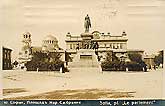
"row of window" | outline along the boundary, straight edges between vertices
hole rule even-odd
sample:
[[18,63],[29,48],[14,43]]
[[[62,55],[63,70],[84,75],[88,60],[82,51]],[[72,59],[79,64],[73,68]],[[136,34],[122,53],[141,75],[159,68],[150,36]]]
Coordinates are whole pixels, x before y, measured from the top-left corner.
[[[108,44],[100,44],[99,47],[104,48],[118,49],[125,49],[126,44],[124,43],[112,43]],[[72,44],[68,45],[69,47],[67,48],[72,49],[76,49],[77,45],[78,44]]]
[[30,38],[32,36],[30,35],[25,34],[24,37],[25,38]]
[[42,42],[52,44],[56,41],[51,40],[46,40]]
[[3,52],[6,53],[10,53],[12,51],[3,49]]
[[125,43],[112,43],[108,44],[100,44],[100,47],[104,48],[105,46],[105,48],[118,49],[124,49],[126,45]]

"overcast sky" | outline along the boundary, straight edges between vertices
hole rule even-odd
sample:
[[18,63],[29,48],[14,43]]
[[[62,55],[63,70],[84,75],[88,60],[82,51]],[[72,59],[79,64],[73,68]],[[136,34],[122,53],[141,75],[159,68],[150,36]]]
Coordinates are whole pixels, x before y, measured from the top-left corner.
[[0,24],[1,40],[0,38],[1,45],[12,48],[13,50],[13,54],[17,55],[20,48],[22,34],[28,30],[32,35],[32,45],[36,46],[40,46],[43,39],[45,35],[51,34],[55,36],[59,41],[59,45],[63,48],[65,48],[65,36],[68,31],[75,35],[80,35],[84,30],[84,26],[83,26],[85,14],[89,14],[91,19],[92,27],[90,30],[91,32],[97,30],[105,33],[109,32],[113,35],[117,36],[121,34],[124,29],[128,35],[128,49],[140,49],[148,51],[153,51],[161,49],[164,49],[165,41],[164,33],[165,29],[165,0],[0,0]]

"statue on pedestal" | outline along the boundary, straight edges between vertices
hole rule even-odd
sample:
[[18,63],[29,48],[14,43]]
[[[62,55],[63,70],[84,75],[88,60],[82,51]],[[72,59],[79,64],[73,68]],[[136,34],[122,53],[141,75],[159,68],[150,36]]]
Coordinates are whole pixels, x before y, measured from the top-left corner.
[[90,18],[87,13],[87,17],[86,15],[84,24],[85,30],[85,32],[89,32],[89,28],[91,28],[91,23]]

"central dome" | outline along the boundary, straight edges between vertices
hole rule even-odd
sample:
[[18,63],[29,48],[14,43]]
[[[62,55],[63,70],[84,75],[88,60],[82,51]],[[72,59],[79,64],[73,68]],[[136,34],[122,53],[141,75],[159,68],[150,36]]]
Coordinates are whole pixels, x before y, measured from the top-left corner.
[[44,39],[45,40],[57,41],[58,42],[57,38],[51,35],[47,35]]
[[42,46],[42,50],[52,51],[53,50],[58,50],[59,49],[58,42],[57,38],[51,35],[48,35],[44,38]]

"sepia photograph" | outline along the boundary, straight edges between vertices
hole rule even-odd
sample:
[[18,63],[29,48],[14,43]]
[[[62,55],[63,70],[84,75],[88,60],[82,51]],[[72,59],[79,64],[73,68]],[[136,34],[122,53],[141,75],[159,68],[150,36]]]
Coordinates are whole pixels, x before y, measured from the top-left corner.
[[[160,100],[165,99],[165,75],[164,62],[165,18],[165,0],[0,0],[0,30],[1,34],[0,43],[0,61],[1,65],[0,74],[0,98],[3,100],[154,100]],[[110,105],[110,103],[99,101],[101,105]],[[16,104],[12,102],[9,104]],[[52,101],[51,103],[55,105]]]

